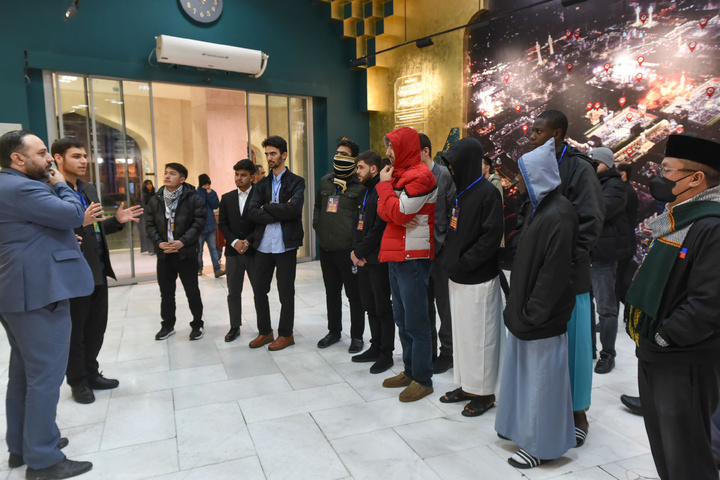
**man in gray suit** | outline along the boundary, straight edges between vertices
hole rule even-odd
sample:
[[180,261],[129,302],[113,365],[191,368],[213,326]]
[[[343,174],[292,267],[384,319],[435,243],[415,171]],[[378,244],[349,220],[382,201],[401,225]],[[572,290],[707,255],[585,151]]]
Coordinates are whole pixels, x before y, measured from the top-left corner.
[[51,157],[42,140],[27,130],[7,132],[0,139],[0,196],[4,204],[0,212],[0,321],[6,330],[11,349],[6,405],[7,417],[7,443],[10,453],[9,464],[12,469],[27,463],[26,479],[66,478],[82,474],[92,468],[92,463],[69,461],[60,450],[68,441],[62,438],[55,422],[60,387],[63,381],[68,358],[71,330],[69,298],[90,295],[94,287],[92,273],[83,257],[72,229],[83,223],[84,209],[79,199],[66,184],[63,175],[50,167]]

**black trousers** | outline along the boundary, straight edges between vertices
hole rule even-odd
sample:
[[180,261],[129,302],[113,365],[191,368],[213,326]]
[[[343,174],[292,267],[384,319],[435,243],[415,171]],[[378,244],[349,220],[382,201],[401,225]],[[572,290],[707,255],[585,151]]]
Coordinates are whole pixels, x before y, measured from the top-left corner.
[[[226,275],[228,291],[227,300],[231,327],[240,327],[242,324],[242,295],[245,275],[246,271],[254,293],[255,289],[254,283],[255,279],[254,273],[255,267],[255,255],[239,254],[241,255],[234,255],[226,256]],[[257,297],[256,299],[256,310],[257,308]]]
[[[438,350],[438,339],[440,344],[440,355],[448,356],[452,356],[453,352],[452,337],[452,324],[450,308],[448,276],[441,264],[441,254],[433,259],[431,272],[428,284],[428,312],[432,327],[431,337],[433,358],[436,358]],[[436,304],[437,306],[437,313],[440,318],[440,326],[438,330],[437,326]]]
[[353,264],[350,255],[352,250],[328,251],[320,248],[320,261],[326,296],[328,327],[329,333],[340,334],[342,330],[342,301],[341,297],[343,286],[349,303],[350,311],[351,330],[350,334],[351,338],[363,338],[365,323],[364,312],[360,295],[358,276],[352,273]]
[[108,317],[108,287],[106,279],[101,285],[96,285],[92,295],[70,299],[70,309],[72,328],[68,362],[66,372],[67,381],[70,386],[75,386],[87,382],[88,376],[95,376],[98,372],[99,366],[97,358],[102,346],[107,325]]
[[370,344],[379,349],[383,355],[391,356],[394,349],[395,329],[387,262],[378,264],[368,264],[358,268],[359,289],[363,308],[368,314],[368,321],[371,334]]
[[202,319],[203,307],[198,282],[198,261],[195,255],[190,258],[180,258],[178,254],[170,254],[161,259],[158,255],[157,264],[157,279],[161,296],[161,310],[162,326],[174,328],[176,321],[176,303],[175,298],[177,277],[179,276],[185,291],[193,318],[190,324],[191,328],[198,329],[205,325]]
[[679,362],[669,362],[661,364],[639,361],[638,368],[639,391],[644,414],[644,420],[655,465],[662,480],[717,480],[718,472],[711,448],[711,418],[718,403],[719,390],[720,362],[717,351],[707,355],[707,363],[690,365]]
[[255,278],[254,291],[258,330],[260,335],[266,335],[272,333],[272,328],[268,298],[273,274],[276,270],[276,276],[279,299],[281,304],[280,318],[278,328],[278,336],[292,336],[294,324],[295,285],[297,257],[297,250],[290,251],[278,254],[273,254],[257,252],[255,260]]

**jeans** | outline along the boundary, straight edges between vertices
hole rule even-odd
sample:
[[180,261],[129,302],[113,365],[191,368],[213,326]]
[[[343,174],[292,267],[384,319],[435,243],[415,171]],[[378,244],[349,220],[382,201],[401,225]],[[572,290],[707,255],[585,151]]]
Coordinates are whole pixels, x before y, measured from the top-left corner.
[[215,272],[219,271],[220,267],[218,251],[216,247],[216,233],[214,229],[210,232],[205,232],[201,234],[199,241],[199,248],[198,261],[199,269],[203,269],[203,251],[204,243],[207,242],[209,249],[214,273]]
[[424,386],[432,386],[433,367],[432,362],[431,326],[428,314],[428,304],[427,289],[431,267],[431,261],[426,259],[421,259],[402,262],[388,262],[390,285],[392,294],[394,321],[398,327],[399,335],[403,349],[404,375]]
[[602,348],[600,353],[614,357],[616,356],[615,344],[618,330],[618,302],[615,291],[615,282],[617,262],[593,262],[591,272],[593,292],[597,306],[598,323]]

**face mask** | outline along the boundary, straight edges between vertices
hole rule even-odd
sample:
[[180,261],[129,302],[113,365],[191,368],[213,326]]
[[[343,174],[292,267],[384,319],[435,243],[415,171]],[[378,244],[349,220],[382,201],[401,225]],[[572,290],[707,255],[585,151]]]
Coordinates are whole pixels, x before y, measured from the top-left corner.
[[[678,182],[694,174],[692,173],[676,181],[658,176],[654,177],[649,183],[650,194],[658,201],[669,203],[674,202],[678,197],[672,192]],[[679,194],[680,195],[688,191],[692,187],[689,187]]]

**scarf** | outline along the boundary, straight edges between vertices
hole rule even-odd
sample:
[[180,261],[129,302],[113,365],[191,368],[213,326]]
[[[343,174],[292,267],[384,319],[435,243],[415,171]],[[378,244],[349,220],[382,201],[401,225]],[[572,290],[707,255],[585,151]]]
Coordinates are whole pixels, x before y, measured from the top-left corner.
[[179,198],[183,190],[184,185],[180,185],[180,187],[173,192],[168,191],[166,187],[163,190],[163,194],[167,223],[167,231],[168,241],[174,241],[174,220]]
[[720,216],[720,185],[704,191],[692,198],[674,207],[668,208],[660,215],[648,221],[648,226],[652,231],[653,240],[646,256],[635,276],[626,296],[626,307],[624,317],[628,333],[638,346],[641,337],[653,343],[655,334],[660,326],[658,313],[664,290],[675,262],[677,258],[684,258],[688,250],[682,247],[690,228],[696,220],[710,216]]
[[347,189],[346,179],[352,176],[356,171],[355,159],[353,157],[342,155],[336,155],[333,160],[333,168],[334,174],[333,183],[341,188],[341,193],[345,193]]

